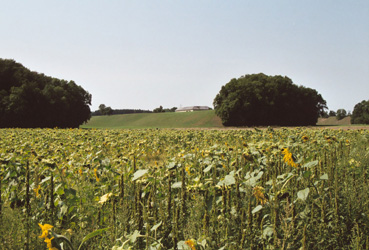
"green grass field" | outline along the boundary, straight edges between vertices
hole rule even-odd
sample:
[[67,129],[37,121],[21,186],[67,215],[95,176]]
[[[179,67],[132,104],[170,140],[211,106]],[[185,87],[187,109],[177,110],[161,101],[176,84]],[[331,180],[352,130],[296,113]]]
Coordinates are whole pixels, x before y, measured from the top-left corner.
[[171,112],[165,113],[151,113],[129,114],[122,115],[100,116],[93,116],[88,123],[81,126],[81,128],[124,128],[128,129],[135,128],[200,128],[210,128],[214,127],[216,128],[223,127],[220,118],[215,115],[214,110],[207,111],[190,112],[180,113]]
[[[94,116],[85,124],[80,127],[83,128],[95,128],[118,129],[133,129],[156,128],[224,128],[219,117],[215,115],[214,109],[207,111],[190,112],[178,113],[173,112],[163,113],[150,113],[128,114],[122,115],[100,116]],[[342,128],[363,126],[368,127],[367,125],[352,125],[350,121],[351,117],[347,117],[341,120],[337,120],[336,117],[331,117],[327,118],[319,118],[317,125],[323,127],[329,126]]]

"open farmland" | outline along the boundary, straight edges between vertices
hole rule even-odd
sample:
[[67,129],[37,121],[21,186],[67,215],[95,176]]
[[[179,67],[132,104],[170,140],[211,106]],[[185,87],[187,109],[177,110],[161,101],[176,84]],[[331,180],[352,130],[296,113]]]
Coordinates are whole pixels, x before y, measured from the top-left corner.
[[163,129],[130,130],[40,129],[0,129],[0,176],[1,205],[0,249],[46,249],[38,224],[52,224],[54,232],[70,238],[74,249],[113,249],[364,249],[369,247],[369,186],[368,177],[369,155],[369,130],[291,129],[231,130],[185,130]]
[[183,112],[148,113],[128,114],[104,116],[92,116],[90,120],[85,124],[81,125],[81,128],[96,128],[123,129],[164,128],[216,128],[223,127],[221,120],[217,115],[216,117],[214,110],[209,110],[207,111]]

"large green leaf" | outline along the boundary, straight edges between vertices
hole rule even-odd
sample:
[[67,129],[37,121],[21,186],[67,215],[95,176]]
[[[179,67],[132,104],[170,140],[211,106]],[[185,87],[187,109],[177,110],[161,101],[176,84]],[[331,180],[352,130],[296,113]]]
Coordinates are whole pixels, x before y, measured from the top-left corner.
[[104,229],[99,229],[94,231],[91,233],[87,235],[83,238],[81,243],[78,249],[78,250],[82,247],[83,243],[90,239],[103,233],[109,229],[110,228],[102,228]]

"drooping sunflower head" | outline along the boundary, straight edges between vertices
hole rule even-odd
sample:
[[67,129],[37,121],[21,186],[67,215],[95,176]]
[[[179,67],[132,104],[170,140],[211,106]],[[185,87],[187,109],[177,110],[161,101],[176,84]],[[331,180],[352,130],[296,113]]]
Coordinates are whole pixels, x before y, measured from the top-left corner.
[[264,188],[260,186],[255,186],[253,189],[253,194],[257,200],[258,201],[263,205],[264,204],[267,202],[267,198],[265,196],[264,192]]

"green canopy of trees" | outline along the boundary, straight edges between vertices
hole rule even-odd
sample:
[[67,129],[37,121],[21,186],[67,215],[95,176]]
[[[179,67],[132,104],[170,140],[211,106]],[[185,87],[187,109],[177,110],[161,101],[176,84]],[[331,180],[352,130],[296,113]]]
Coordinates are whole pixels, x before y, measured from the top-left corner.
[[111,115],[113,112],[112,108],[109,105],[108,107],[104,104],[100,104],[99,107],[99,111],[101,115]]
[[363,101],[355,105],[354,108],[351,118],[351,123],[354,124],[369,124],[369,100],[367,101],[363,100]]
[[341,120],[346,117],[347,117],[347,111],[344,109],[338,109],[336,113],[336,116],[337,120]]
[[229,126],[267,126],[271,125],[286,126],[298,126],[315,125],[319,116],[323,114],[325,108],[327,108],[326,102],[316,90],[309,88],[293,84],[292,80],[287,77],[277,76],[269,76],[261,73],[259,74],[246,75],[237,79],[233,79],[228,83],[222,87],[220,91],[215,98],[213,104],[217,115],[221,118],[224,125]]
[[90,119],[91,113],[89,105],[91,105],[91,95],[80,86],[78,86],[75,82],[56,79],[36,72],[33,72],[13,60],[4,59],[0,59],[0,127],[19,127],[23,128],[46,127],[59,127],[63,128],[70,127],[74,128],[77,127]]

